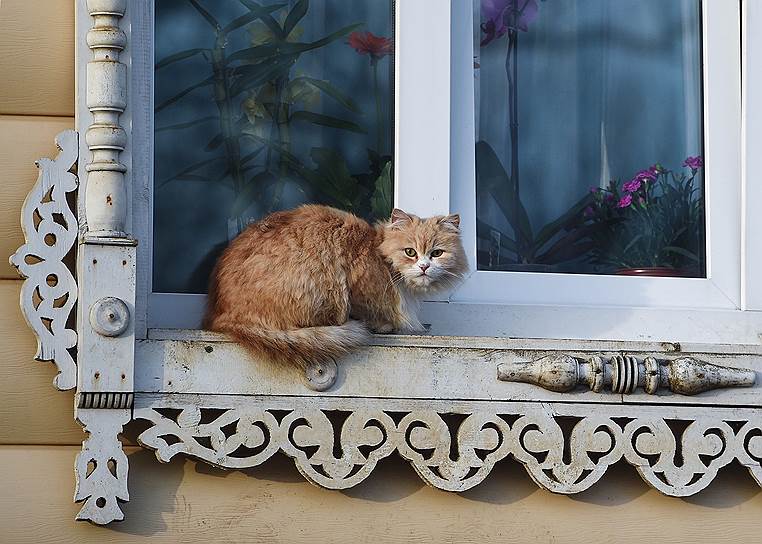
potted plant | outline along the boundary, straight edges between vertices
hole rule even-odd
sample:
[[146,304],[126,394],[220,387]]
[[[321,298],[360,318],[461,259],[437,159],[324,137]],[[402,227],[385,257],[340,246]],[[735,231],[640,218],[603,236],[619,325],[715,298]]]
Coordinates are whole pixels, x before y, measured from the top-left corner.
[[703,275],[704,251],[704,207],[701,188],[696,185],[696,178],[703,165],[703,158],[696,156],[685,159],[681,171],[672,171],[659,164],[640,171],[630,180],[624,183],[613,180],[606,188],[592,188],[593,203],[583,211],[590,224],[600,226],[591,232],[593,244],[590,256],[592,263],[613,268],[617,274],[652,276],[699,276]]

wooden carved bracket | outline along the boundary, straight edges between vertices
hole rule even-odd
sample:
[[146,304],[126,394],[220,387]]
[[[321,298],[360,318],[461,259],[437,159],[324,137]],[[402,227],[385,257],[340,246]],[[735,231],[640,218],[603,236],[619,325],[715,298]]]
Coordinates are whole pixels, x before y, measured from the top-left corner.
[[128,459],[117,436],[123,431],[123,426],[132,419],[130,409],[78,409],[77,419],[88,434],[88,438],[83,442],[82,451],[78,454],[75,464],[76,486],[74,501],[85,501],[77,516],[77,520],[91,521],[96,524],[105,524],[123,519],[124,515],[119,506],[119,501],[126,501],[130,499],[127,487]]
[[22,209],[21,221],[25,242],[10,258],[10,262],[25,279],[21,291],[20,304],[24,317],[37,338],[38,346],[35,359],[41,361],[53,361],[59,372],[54,381],[55,387],[60,390],[67,390],[76,387],[76,364],[69,350],[75,346],[77,341],[76,331],[66,327],[77,298],[77,284],[73,274],[64,261],[76,242],[78,230],[77,220],[66,196],[77,189],[78,183],[77,177],[72,171],[78,157],[78,137],[76,132],[69,130],[58,134],[55,141],[61,153],[54,159],[41,159],[36,163],[40,172],[37,181],[25,200]]

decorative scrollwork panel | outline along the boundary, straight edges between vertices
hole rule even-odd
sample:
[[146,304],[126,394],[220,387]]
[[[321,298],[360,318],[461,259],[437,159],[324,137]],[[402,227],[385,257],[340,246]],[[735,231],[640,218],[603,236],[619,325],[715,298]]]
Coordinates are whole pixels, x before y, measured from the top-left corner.
[[58,390],[67,390],[76,387],[76,364],[69,350],[76,345],[77,335],[75,330],[67,328],[67,322],[77,299],[77,287],[76,280],[64,261],[77,239],[78,229],[77,220],[67,201],[67,194],[77,190],[77,176],[71,172],[78,158],[78,137],[76,132],[69,130],[58,134],[55,141],[60,152],[55,159],[40,159],[37,163],[39,170],[38,179],[23,204],[21,222],[26,243],[10,258],[10,262],[24,278],[20,299],[22,312],[27,322],[37,337],[38,347],[35,360],[54,362],[59,372],[53,382]]
[[611,465],[623,459],[634,467],[648,484],[669,496],[689,496],[707,487],[721,468],[737,458],[759,483],[762,472],[762,417],[756,410],[689,408],[640,407],[641,416],[633,419],[631,410],[621,406],[553,405],[534,403],[481,403],[449,409],[440,401],[397,401],[383,408],[370,399],[355,399],[355,409],[328,398],[307,407],[299,400],[257,398],[209,408],[173,405],[172,409],[155,402],[135,409],[135,418],[147,420],[153,425],[138,437],[141,444],[156,451],[157,458],[165,462],[180,452],[224,468],[242,468],[261,464],[279,450],[293,458],[299,471],[312,483],[331,489],[345,489],[364,481],[381,459],[395,452],[408,461],[427,484],[448,491],[466,491],[484,480],[497,462],[510,456],[522,463],[534,482],[555,493],[571,494],[583,491],[595,484]]
[[82,450],[77,456],[75,464],[76,485],[75,501],[85,501],[77,516],[77,520],[86,520],[100,525],[123,519],[124,515],[119,505],[119,501],[129,501],[129,495],[127,485],[128,459],[117,436],[122,432],[123,426],[131,420],[130,410],[78,409],[77,418],[88,434],[88,438],[83,442]]

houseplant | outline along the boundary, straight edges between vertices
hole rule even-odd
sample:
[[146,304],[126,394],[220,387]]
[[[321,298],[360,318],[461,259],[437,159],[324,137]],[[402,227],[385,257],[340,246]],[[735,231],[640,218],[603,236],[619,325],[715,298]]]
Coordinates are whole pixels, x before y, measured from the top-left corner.
[[659,276],[699,276],[703,275],[704,249],[704,207],[701,188],[696,180],[703,167],[703,158],[687,157],[679,171],[670,170],[659,164],[640,171],[627,182],[612,181],[606,188],[592,188],[593,203],[583,211],[591,225],[599,225],[590,234],[594,243],[590,253],[591,263],[612,268],[617,274]]

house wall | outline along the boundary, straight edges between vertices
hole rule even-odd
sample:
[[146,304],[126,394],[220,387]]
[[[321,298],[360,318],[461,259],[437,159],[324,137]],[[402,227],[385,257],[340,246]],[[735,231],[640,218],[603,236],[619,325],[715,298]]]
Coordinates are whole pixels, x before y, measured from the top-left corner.
[[616,466],[590,491],[572,496],[557,496],[537,488],[520,466],[511,462],[498,463],[488,480],[465,494],[450,494],[427,487],[407,464],[397,459],[384,460],[366,482],[343,493],[319,489],[304,481],[288,458],[277,458],[251,471],[225,472],[183,458],[162,466],[151,453],[133,446],[137,428],[131,428],[126,439],[130,462],[129,484],[131,501],[123,506],[127,521],[104,528],[73,522],[78,508],[72,501],[74,485],[73,465],[83,434],[73,419],[73,395],[52,389],[53,365],[33,361],[35,342],[18,309],[20,281],[5,260],[22,242],[19,220],[21,202],[36,179],[35,158],[55,155],[54,134],[73,125],[74,98],[73,51],[74,18],[72,0],[1,0],[0,9],[0,289],[0,542],[213,542],[217,541],[348,542],[555,542],[595,544],[613,542],[760,542],[759,513],[762,509],[762,492],[742,467],[727,467],[709,488],[691,499],[666,498],[642,483],[631,466]]

